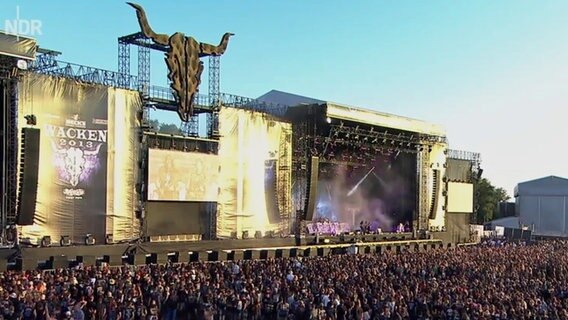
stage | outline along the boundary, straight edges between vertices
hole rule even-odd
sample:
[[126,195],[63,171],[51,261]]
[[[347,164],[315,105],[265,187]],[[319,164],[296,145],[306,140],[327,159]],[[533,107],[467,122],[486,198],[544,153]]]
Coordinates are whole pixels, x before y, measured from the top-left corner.
[[445,247],[444,242],[433,235],[418,238],[409,233],[401,234],[363,235],[347,235],[340,237],[332,237],[320,236],[317,244],[315,236],[307,236],[296,246],[296,238],[277,238],[230,240],[216,240],[185,242],[131,243],[103,245],[60,246],[40,247],[22,247],[18,249],[0,249],[0,272],[7,268],[19,270],[46,269],[72,267],[81,263],[85,265],[102,265],[117,266],[126,264],[133,265],[141,265],[154,263],[161,264],[169,262],[222,261],[296,257],[301,256],[321,256],[346,253],[348,248],[357,247],[359,253],[381,253],[387,251],[400,252],[406,250],[426,250]]

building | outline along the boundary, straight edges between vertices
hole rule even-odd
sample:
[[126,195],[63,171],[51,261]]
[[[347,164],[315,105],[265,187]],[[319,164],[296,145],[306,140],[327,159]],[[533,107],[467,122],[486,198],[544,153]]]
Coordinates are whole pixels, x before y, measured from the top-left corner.
[[555,176],[551,176],[520,183],[515,188],[514,195],[516,202],[516,209],[520,225],[527,227],[532,230],[534,235],[555,236],[568,236],[568,179]]

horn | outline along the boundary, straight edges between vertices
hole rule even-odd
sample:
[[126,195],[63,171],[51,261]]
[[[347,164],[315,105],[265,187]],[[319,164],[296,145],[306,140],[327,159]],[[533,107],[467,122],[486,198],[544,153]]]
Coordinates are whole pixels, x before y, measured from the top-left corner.
[[149,23],[144,9],[140,5],[130,2],[126,3],[134,8],[135,8],[137,15],[139,24],[143,34],[147,37],[151,39],[158,44],[166,46],[168,45],[169,36],[165,34],[158,34],[154,32]]
[[101,143],[97,145],[96,150],[88,151],[83,151],[83,154],[87,156],[91,156],[96,155],[98,154],[102,145],[102,143]]
[[213,45],[205,43],[200,43],[200,55],[203,56],[210,56],[208,55],[218,56],[222,55],[226,51],[230,38],[230,37],[234,35],[233,33],[225,33],[222,38],[218,46]]

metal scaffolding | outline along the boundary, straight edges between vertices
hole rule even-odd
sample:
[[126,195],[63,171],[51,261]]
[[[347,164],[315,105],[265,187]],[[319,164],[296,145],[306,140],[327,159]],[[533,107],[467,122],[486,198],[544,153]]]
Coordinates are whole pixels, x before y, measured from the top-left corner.
[[210,105],[212,108],[212,112],[207,115],[207,131],[210,138],[219,136],[219,109],[221,105],[220,94],[220,56],[209,56],[209,90],[208,92],[210,101]]
[[278,194],[278,202],[281,220],[280,228],[279,229],[287,235],[292,229],[293,224],[292,215],[292,168],[290,165],[292,162],[292,154],[291,150],[292,142],[292,128],[284,129],[281,135],[278,154],[277,188]]
[[429,226],[430,200],[429,196],[430,192],[429,187],[429,154],[430,150],[428,148],[424,148],[422,151],[417,154],[417,181],[418,199],[417,214],[418,224],[416,230],[428,230]]
[[5,237],[6,226],[15,225],[17,218],[17,210],[18,170],[18,130],[17,126],[18,112],[18,78],[20,73],[16,67],[16,59],[5,56],[0,56],[0,95],[2,111],[1,115],[2,135],[1,155],[2,161],[2,176],[1,191],[0,233],[4,241]]
[[119,87],[130,88],[130,47],[130,43],[123,41],[119,38],[118,45],[118,75],[119,73],[118,83],[117,83]]

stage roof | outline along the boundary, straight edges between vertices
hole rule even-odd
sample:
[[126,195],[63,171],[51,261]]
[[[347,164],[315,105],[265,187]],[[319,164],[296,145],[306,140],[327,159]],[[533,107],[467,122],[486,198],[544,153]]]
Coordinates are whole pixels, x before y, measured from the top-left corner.
[[287,106],[309,105],[318,104],[325,104],[326,102],[322,100],[317,99],[303,96],[289,93],[276,90],[272,90],[267,93],[257,98],[257,100],[268,103]]
[[431,123],[424,121],[372,110],[317,99],[284,92],[276,90],[272,90],[258,98],[258,100],[275,104],[291,106],[292,107],[301,107],[305,105],[325,105],[328,118],[344,120],[406,131],[430,135],[445,137],[446,135],[445,129],[440,125]]
[[35,60],[35,56],[37,51],[37,43],[35,39],[30,38],[23,36],[18,35],[18,36],[7,33],[3,31],[0,31],[0,55],[4,55],[27,60]]

